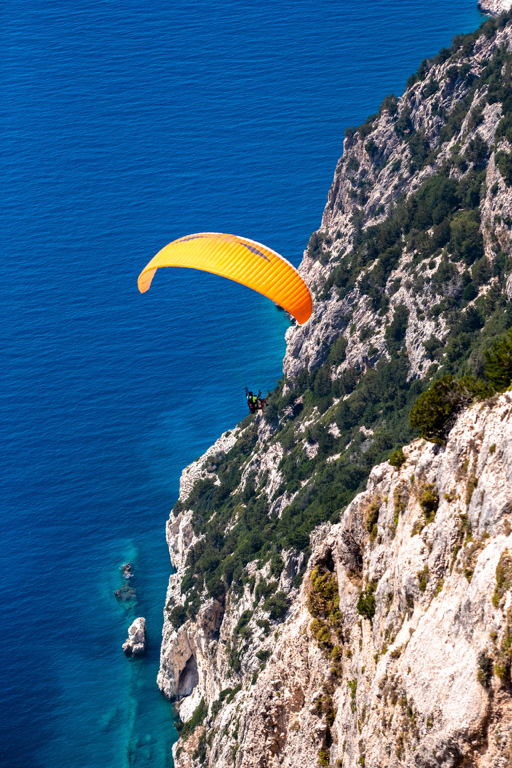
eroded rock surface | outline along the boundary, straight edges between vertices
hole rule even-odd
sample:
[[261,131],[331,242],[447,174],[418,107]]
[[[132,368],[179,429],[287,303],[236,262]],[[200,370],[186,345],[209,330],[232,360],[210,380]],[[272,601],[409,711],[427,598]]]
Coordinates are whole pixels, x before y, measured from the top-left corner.
[[[268,637],[260,636],[253,618],[253,663],[234,676],[225,653],[233,625],[250,602],[249,595],[227,609],[219,638],[209,640],[208,671],[200,670],[193,702],[208,702],[207,733],[213,734],[205,765],[214,767],[269,768],[318,765],[319,757],[331,766],[382,768],[386,766],[507,766],[510,759],[512,701],[510,695],[510,660],[505,649],[512,638],[512,569],[505,590],[496,587],[502,564],[512,552],[512,395],[506,394],[485,405],[476,405],[459,417],[443,449],[419,439],[404,449],[406,461],[399,471],[386,463],[373,468],[366,491],[350,503],[339,524],[320,529],[301,589],[284,624]],[[336,642],[325,642],[311,612],[312,574],[318,566],[335,579],[339,604]],[[205,632],[199,625],[183,628],[191,644],[205,647]],[[177,768],[196,764],[185,742],[176,761]],[[180,642],[178,633],[168,639],[162,655],[174,658]],[[236,691],[231,701],[215,711],[221,689]],[[361,612],[361,595],[374,595],[374,611]],[[503,680],[493,673],[506,658]],[[368,531],[369,513],[375,515],[375,529]],[[425,506],[425,497],[434,498],[433,506]],[[268,661],[258,665],[258,653]]]
[[[329,279],[360,237],[361,229],[381,223],[401,198],[413,194],[425,180],[433,176],[458,152],[463,155],[478,133],[491,147],[483,193],[481,223],[485,254],[490,261],[495,261],[497,239],[506,251],[510,250],[512,218],[512,196],[496,165],[497,152],[511,150],[509,142],[501,137],[493,144],[502,114],[501,104],[487,104],[488,85],[484,85],[473,93],[467,117],[451,137],[444,129],[443,110],[454,112],[468,95],[472,76],[481,74],[493,53],[501,46],[511,49],[512,31],[509,24],[491,40],[481,35],[467,54],[461,53],[456,64],[466,69],[470,81],[452,80],[453,59],[432,64],[424,78],[412,84],[400,98],[374,116],[363,135],[357,131],[345,139],[343,156],[338,163],[319,231],[313,234],[299,270],[315,296],[312,320],[302,326],[292,326],[286,333],[287,349],[284,361],[284,374],[290,378],[298,376],[302,369],[313,370],[325,362],[330,345],[342,334],[347,342],[344,361],[337,367],[336,375],[349,368],[363,370],[376,365],[380,358],[389,359],[389,338],[385,333],[398,307],[405,307],[408,318],[405,342],[412,377],[424,376],[432,361],[423,343],[433,336],[443,341],[449,330],[441,315],[433,316],[430,311],[445,296],[462,292],[460,277],[443,286],[439,282],[443,253],[428,263],[416,264],[415,249],[406,247],[386,278],[382,295],[388,299],[376,306],[367,285],[374,269],[382,269],[375,259],[361,266],[360,275],[353,287],[342,290],[329,286]],[[410,144],[397,127],[401,120],[407,122],[407,130],[422,136],[431,153],[431,159],[419,172],[412,157]],[[470,118],[470,114],[481,114],[478,123]],[[451,178],[460,178],[460,170],[454,169]],[[509,78],[511,73],[504,70],[501,76]]]
[[478,7],[482,12],[496,17],[503,13],[512,10],[512,0],[478,0]]
[[146,644],[146,623],[145,618],[139,617],[131,624],[128,630],[128,637],[123,646],[123,650],[126,656],[134,656],[141,655],[145,652]]

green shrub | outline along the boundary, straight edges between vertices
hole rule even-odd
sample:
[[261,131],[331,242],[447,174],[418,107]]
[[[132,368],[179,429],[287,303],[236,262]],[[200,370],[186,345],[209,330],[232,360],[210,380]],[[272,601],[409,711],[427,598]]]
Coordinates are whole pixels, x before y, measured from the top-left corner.
[[470,281],[465,287],[462,296],[463,300],[467,301],[471,301],[478,296],[478,290],[474,283]]
[[332,242],[331,237],[327,233],[315,231],[311,236],[309,240],[307,248],[308,254],[311,258],[315,259],[320,257],[322,253],[324,243],[331,246]]
[[512,186],[512,153],[498,152],[496,156],[499,170],[507,186]]
[[395,468],[400,469],[406,461],[406,457],[404,453],[402,448],[400,448],[394,451],[393,451],[389,459],[389,464]]
[[510,329],[507,334],[494,343],[491,350],[484,352],[486,362],[485,375],[498,392],[508,389],[512,382],[512,329]]
[[494,606],[498,607],[504,594],[512,587],[512,555],[506,550],[501,556],[496,569],[496,586],[492,600]]
[[275,403],[269,403],[265,409],[264,414],[265,421],[270,424],[276,421],[278,417],[278,409]]
[[366,512],[365,525],[366,530],[370,533],[370,538],[372,542],[374,541],[377,536],[378,530],[378,522],[380,507],[380,498],[376,497],[370,504]]
[[429,359],[432,360],[439,354],[443,347],[443,342],[436,337],[433,335],[423,343],[426,352]]
[[395,124],[394,129],[399,138],[403,138],[410,133],[413,129],[413,124],[411,118],[412,111],[410,107],[403,108],[403,110],[399,118]]
[[329,355],[328,360],[330,364],[336,366],[344,362],[345,358],[345,354],[348,343],[346,338],[341,334],[336,340],[332,346]]
[[400,347],[405,337],[407,328],[408,318],[408,311],[405,305],[398,305],[395,310],[392,322],[386,328],[385,336],[389,351],[392,353],[397,351]]
[[289,606],[286,593],[282,591],[280,591],[273,595],[266,600],[263,605],[263,610],[270,612],[270,618],[274,620],[281,620],[285,615]]
[[200,738],[196,749],[193,753],[193,759],[199,761],[200,765],[204,765],[207,755],[207,749],[206,736],[204,732]]
[[374,594],[376,586],[375,582],[370,582],[366,590],[364,590],[360,593],[357,604],[357,609],[358,613],[372,621],[375,614],[376,606],[375,596]]
[[396,527],[398,526],[400,515],[403,514],[407,506],[409,496],[408,493],[407,485],[403,480],[395,489],[393,498],[394,502],[394,529],[396,532]]
[[398,102],[397,98],[393,92],[385,97],[381,105],[379,110],[379,114],[384,111],[388,111],[390,115],[396,114],[398,109]]
[[512,654],[512,609],[509,608],[506,616],[507,619],[505,629],[503,633],[501,642],[496,657],[496,663],[494,667],[495,674],[508,686],[510,686],[511,680]]
[[369,139],[365,144],[365,148],[368,154],[372,160],[378,155],[379,151],[380,151],[378,146],[374,140],[373,139]]
[[468,377],[457,379],[448,374],[432,384],[430,388],[419,397],[412,409],[410,415],[410,423],[413,429],[418,429],[421,437],[438,444],[444,443],[458,413],[479,397],[488,397],[492,393],[490,389],[484,382]]
[[471,272],[474,283],[479,286],[488,283],[492,275],[491,265],[488,259],[484,256],[476,261],[473,266]]
[[[342,628],[343,616],[339,609],[339,597],[338,584],[335,574],[328,569],[322,562],[314,567],[310,577],[310,589],[307,603],[309,612],[315,618],[311,623],[310,628],[320,648],[330,657],[337,644],[342,641]],[[338,660],[335,659],[335,667]]]
[[422,570],[417,573],[419,588],[421,592],[425,592],[428,584],[429,576],[429,567],[427,563]]
[[469,141],[465,154],[466,159],[470,162],[476,165],[482,165],[487,160],[489,153],[488,145],[478,132],[476,136]]
[[454,264],[447,261],[441,261],[441,262],[437,270],[433,276],[432,282],[438,294],[442,295],[443,292],[446,285],[458,276],[458,271]]
[[169,620],[171,624],[175,630],[179,629],[185,622],[187,619],[187,614],[184,606],[178,605],[171,610],[169,614]]
[[357,129],[358,134],[362,140],[366,139],[369,134],[373,131],[374,127],[374,123],[378,115],[376,114],[371,114],[366,120],[364,124],[360,125]]
[[251,636],[251,632],[248,626],[247,626],[249,622],[253,615],[253,611],[249,610],[245,610],[242,614],[240,618],[235,627],[233,634],[233,640],[236,640],[239,636],[243,639],[247,639]]
[[255,604],[257,605],[260,601],[262,597],[268,599],[271,595],[275,593],[277,589],[278,583],[277,581],[266,582],[266,579],[261,578],[256,587],[255,594]]
[[449,247],[451,252],[456,259],[462,260],[468,265],[473,264],[476,260],[484,255],[483,237],[480,228],[479,213],[477,209],[471,211],[465,210],[458,213],[454,218],[451,224],[451,238]]
[[256,621],[256,625],[264,630],[265,635],[269,635],[268,634],[270,630],[270,622],[266,619],[260,619]]
[[[232,702],[234,698],[237,694],[239,692],[242,690],[242,684],[240,683],[232,689],[227,689],[229,692],[226,697],[226,703],[228,704]],[[222,697],[222,692],[221,695]]]
[[197,727],[203,723],[208,713],[208,708],[203,697],[194,712],[190,720],[184,723],[178,722],[176,726],[181,740],[185,740],[190,736]]
[[357,677],[352,680],[346,680],[350,691],[351,703],[351,709],[354,713],[357,709],[356,700],[356,696],[357,692],[358,682]]
[[434,485],[428,484],[421,487],[419,494],[419,502],[427,524],[431,523],[434,519],[439,505],[439,495]]
[[435,93],[439,90],[439,83],[434,80],[430,80],[422,90],[422,98],[425,99],[429,97]]
[[332,383],[330,368],[326,366],[322,366],[317,373],[314,380],[313,390],[315,394],[320,398],[328,396],[331,393]]

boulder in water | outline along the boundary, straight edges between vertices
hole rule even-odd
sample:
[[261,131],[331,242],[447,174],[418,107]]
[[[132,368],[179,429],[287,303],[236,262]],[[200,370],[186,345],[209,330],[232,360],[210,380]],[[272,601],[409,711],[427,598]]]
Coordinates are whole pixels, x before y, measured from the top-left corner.
[[139,617],[131,624],[128,630],[128,637],[122,647],[125,655],[129,657],[143,654],[145,651],[146,642],[145,627],[146,623],[144,617]]
[[133,577],[132,568],[132,564],[130,562],[124,563],[121,568],[121,570],[125,579],[129,579]]

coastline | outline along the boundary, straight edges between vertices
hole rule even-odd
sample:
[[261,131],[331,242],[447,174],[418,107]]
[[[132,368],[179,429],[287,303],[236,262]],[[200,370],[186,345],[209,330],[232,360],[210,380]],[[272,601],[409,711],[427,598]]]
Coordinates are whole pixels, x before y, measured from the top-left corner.
[[[440,751],[453,742],[461,756],[474,734],[479,730],[491,680],[475,673],[476,660],[488,659],[483,650],[481,638],[488,630],[492,610],[487,604],[495,605],[493,578],[504,551],[501,547],[503,534],[510,535],[500,516],[502,508],[508,509],[490,483],[481,482],[479,494],[474,494],[477,475],[481,481],[486,461],[496,453],[505,457],[493,425],[496,414],[492,412],[497,400],[462,416],[447,452],[449,456],[470,456],[464,466],[465,485],[460,492],[461,510],[452,509],[454,500],[460,497],[450,490],[462,483],[456,460],[442,464],[444,454],[438,459],[439,450],[415,440],[407,446],[405,461],[411,461],[401,480],[386,462],[374,466],[367,488],[345,508],[342,521],[329,520],[312,530],[310,546],[313,552],[303,579],[304,560],[295,545],[293,535],[287,540],[291,545],[282,549],[277,558],[264,560],[256,546],[254,550],[255,559],[239,564],[243,574],[229,581],[228,592],[198,591],[192,599],[201,598],[196,607],[183,596],[194,589],[192,582],[183,590],[183,580],[197,578],[196,571],[186,571],[204,555],[201,545],[206,529],[195,516],[193,503],[201,501],[202,483],[222,487],[222,477],[226,477],[224,459],[242,438],[249,440],[251,427],[244,423],[221,437],[202,457],[183,471],[180,499],[168,523],[167,537],[173,563],[178,568],[168,585],[159,687],[170,700],[177,700],[181,721],[187,724],[184,736],[173,752],[177,767],[186,768],[197,759],[220,768],[234,764],[250,768],[261,765],[262,751],[271,757],[266,765],[292,766],[309,749],[308,759],[312,764],[318,757],[320,765],[343,764],[345,759],[357,760],[363,765],[369,756],[379,766],[387,757],[379,752],[380,744],[370,744],[367,755],[361,748],[359,736],[366,718],[368,736],[379,723],[369,713],[376,708],[382,710],[380,724],[387,723],[388,737],[397,743],[396,758],[410,763],[415,742],[421,738]],[[436,145],[435,129],[440,100],[447,108],[457,109],[473,81],[467,82],[468,72],[477,78],[499,41],[505,43],[508,32],[502,30],[494,42],[490,42],[492,35],[482,33],[476,47],[471,39],[471,47],[467,63],[461,54],[450,62],[441,54],[427,63],[427,77],[423,71],[415,75],[404,95],[367,121],[359,130],[367,128],[365,135],[354,138],[356,131],[345,140],[345,155],[340,161],[328,199],[316,253],[309,248],[301,267],[322,288],[336,261],[328,247],[345,237],[347,242],[352,235],[349,216],[354,197],[352,180],[357,172],[364,172],[365,178],[380,179],[369,196],[357,203],[368,206],[368,220],[374,226],[383,223],[379,218],[392,203],[388,190],[408,191],[411,197],[418,187],[418,169],[411,164],[404,172],[400,164],[388,163],[394,150],[399,157],[400,141],[407,142],[395,127],[399,120],[412,122],[411,132],[423,130],[438,151],[436,159],[448,162],[451,149],[455,146],[457,135],[461,134],[466,152],[470,153],[479,126],[478,136],[488,144],[496,132],[500,114],[494,103],[485,102],[485,81],[471,104],[474,115],[479,105],[483,117],[473,126],[461,122],[448,141]],[[413,643],[407,648],[413,634],[419,627],[424,635],[431,635],[431,630],[420,624],[431,609],[430,622],[442,600],[464,599],[474,572],[476,576],[472,590],[483,606],[486,623],[475,618],[474,645],[469,644],[465,656],[466,667],[460,667],[460,681],[472,680],[472,695],[464,699],[467,706],[462,718],[452,717],[450,695],[443,700],[439,692],[447,688],[440,676],[430,701],[424,694],[423,649]],[[354,369],[366,364],[369,358],[384,352],[386,336],[373,327],[375,344],[362,348],[369,335],[361,336],[359,345],[353,340],[368,320],[368,306],[359,314],[350,312],[353,305],[340,307],[337,297],[318,293],[319,303],[316,328],[292,328],[287,334],[288,347],[284,368],[290,379],[297,379],[304,369],[304,359],[310,372],[319,368],[325,358],[325,346],[332,347],[347,326],[346,317],[354,321],[344,347],[342,363]],[[271,507],[268,516],[280,517],[292,500],[300,489],[286,486],[283,461],[294,446],[292,441],[271,439],[276,430],[285,431],[287,420],[300,415],[303,405],[303,392],[300,397],[283,406],[281,421],[260,420],[252,431],[255,442],[248,447],[249,460],[240,458],[241,480],[235,491],[247,492],[236,514],[240,516],[255,493],[264,493]],[[405,280],[410,259],[406,256],[394,275],[399,284],[394,292],[395,308],[406,307],[407,316],[421,320],[421,330],[414,329],[411,321],[403,335],[413,372],[420,378],[426,377],[431,367],[431,358],[426,357],[421,347],[428,338],[424,317],[436,304],[437,293],[433,290],[428,307],[422,296],[420,317],[413,297],[422,293]],[[332,640],[327,662],[323,661],[328,643],[311,617],[320,618],[311,608],[311,590],[316,588],[314,567],[324,568],[322,578],[331,578],[327,573],[336,573],[336,586],[341,572],[344,588],[340,589],[339,600],[344,602],[337,639]],[[403,732],[391,730],[392,709],[386,710],[388,692],[394,707],[398,699],[393,688],[386,690],[382,706],[374,701],[383,697],[374,691],[384,689],[386,682],[381,673],[388,669],[397,675],[396,687],[401,684],[401,707],[412,701],[406,716],[422,723],[411,730],[410,745],[405,744]],[[495,160],[491,157],[486,172],[488,195],[481,203],[482,211],[497,210],[497,200],[490,196],[499,196],[501,208],[508,210],[508,191],[497,170]],[[417,517],[422,513],[421,495],[436,488],[436,513],[439,506],[438,530],[431,528],[428,539],[414,538],[433,521]],[[461,545],[454,551],[452,539],[462,536],[458,517],[474,522],[479,544],[473,546],[470,532],[465,553],[456,561]],[[309,461],[314,460],[322,446],[323,433],[311,434],[301,443]],[[449,727],[431,713],[434,698],[440,710],[444,708],[450,717]],[[316,417],[310,414],[311,418],[298,428],[289,429],[287,436],[299,439]],[[382,532],[376,524],[368,529],[368,516],[374,506],[378,517],[382,510]],[[406,667],[408,677],[400,677],[405,662],[398,663],[401,653],[418,653]],[[492,510],[492,519],[489,523],[490,531],[476,523],[488,508]],[[403,503],[400,499],[406,481],[413,487],[416,479],[420,484]],[[491,242],[484,232],[482,257],[493,259]],[[341,436],[339,428],[323,419],[333,440]],[[400,573],[403,579],[387,592],[390,582],[389,572]],[[499,723],[502,714],[499,706],[492,712],[492,729]],[[341,454],[333,449],[326,463],[338,462]],[[350,743],[351,722],[355,713],[360,715]],[[490,444],[485,460],[477,459],[483,445]],[[508,626],[500,615],[496,621],[506,636]],[[373,429],[361,426],[360,430],[367,438],[374,435]],[[356,553],[344,547],[349,539],[357,544]],[[391,547],[403,547],[402,553],[397,551],[391,560],[388,556]],[[372,623],[375,613],[375,600],[381,629]],[[492,559],[492,565],[485,572],[487,581],[483,585],[484,564]],[[457,636],[456,622],[445,635]],[[508,395],[497,406],[505,408],[509,405]],[[476,430],[475,414],[481,412],[481,422]],[[427,269],[435,270],[439,264],[432,259]],[[426,757],[418,752],[421,765],[427,766]],[[383,511],[390,498],[389,506],[387,523]],[[373,600],[372,612],[367,608],[365,600]],[[456,613],[451,608],[441,610],[441,614]],[[396,641],[396,645],[387,657],[388,646]],[[230,734],[229,727],[235,720],[237,728]],[[478,438],[478,451],[474,447],[474,431]],[[193,502],[188,500],[195,488],[197,492]],[[496,23],[488,20],[484,32]],[[403,637],[400,623],[406,615]],[[493,682],[495,688],[499,700],[499,682]],[[349,694],[340,680],[348,681]],[[447,643],[440,631],[440,645]],[[430,573],[436,576],[428,588]],[[454,60],[459,65],[462,58],[464,64],[456,70]],[[329,315],[328,301],[332,301],[332,311]],[[416,559],[411,568],[411,551]],[[504,410],[500,415],[500,424],[506,415]],[[484,503],[485,487],[490,489]],[[265,591],[270,585],[272,589],[269,597]],[[435,604],[446,583],[446,590]],[[325,714],[325,723],[317,720]],[[319,409],[320,417],[328,411]],[[389,609],[395,600],[394,613]],[[471,461],[472,472],[466,474]],[[201,572],[207,579],[208,569]],[[358,299],[367,294],[354,294]],[[340,527],[330,530],[333,523]],[[302,406],[295,413],[295,405]],[[324,540],[330,535],[328,546]],[[266,598],[261,605],[261,594]],[[220,513],[216,507],[213,516]],[[329,679],[328,686],[321,682]],[[290,656],[294,663],[290,668]]]

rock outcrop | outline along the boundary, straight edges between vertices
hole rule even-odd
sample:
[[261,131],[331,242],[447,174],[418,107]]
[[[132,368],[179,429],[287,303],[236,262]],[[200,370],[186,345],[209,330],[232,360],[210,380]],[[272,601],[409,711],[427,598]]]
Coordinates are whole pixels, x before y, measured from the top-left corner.
[[482,12],[496,17],[503,13],[512,10],[512,0],[478,0],[478,7]]
[[[444,449],[418,440],[405,449],[406,461],[399,471],[384,463],[373,470],[366,491],[359,495],[312,553],[294,617],[286,621],[265,669],[244,700],[242,691],[223,717],[223,722],[235,721],[237,702],[242,701],[236,766],[296,766],[298,757],[309,766],[324,758],[329,765],[381,768],[386,765],[449,766],[464,764],[475,766],[508,765],[512,743],[512,702],[508,686],[512,632],[512,515],[512,395],[504,395],[488,406],[476,406],[458,420]],[[321,587],[315,586],[311,575],[320,567],[338,587],[338,618],[326,617],[322,627],[313,607]],[[219,736],[214,738],[210,765],[231,765],[219,722]],[[506,654],[508,670],[502,681],[492,673]],[[361,595],[374,597],[362,605]],[[434,499],[428,512],[426,498]]]
[[121,566],[121,571],[122,573],[124,578],[128,580],[129,579],[133,578],[134,575],[132,569],[132,564],[129,562],[126,563]]
[[127,657],[141,655],[145,652],[146,646],[146,623],[145,618],[139,617],[131,624],[128,630],[128,637],[122,647],[125,654]]

